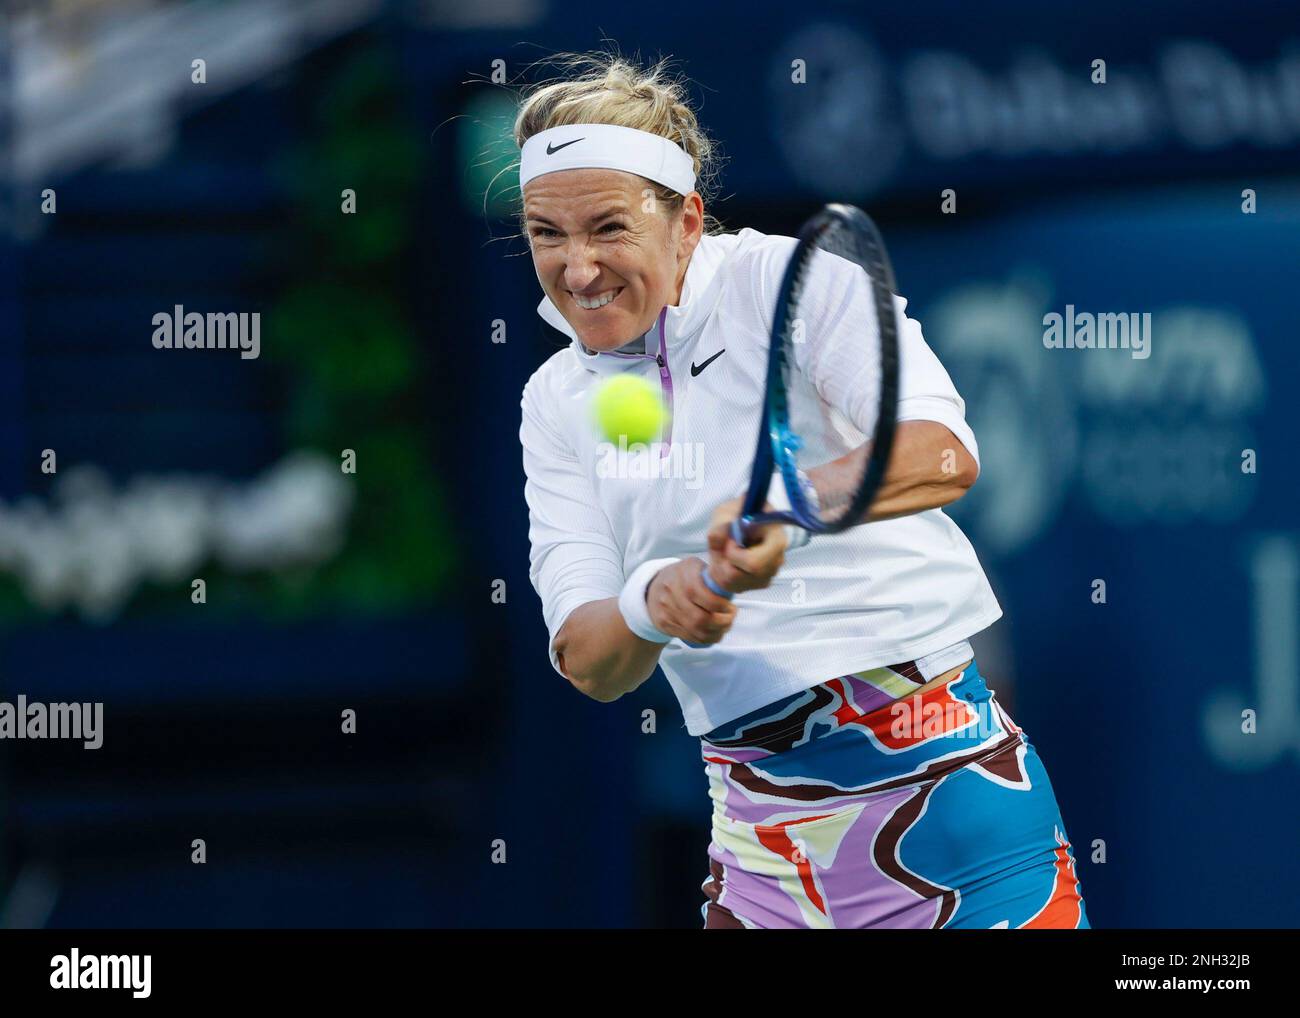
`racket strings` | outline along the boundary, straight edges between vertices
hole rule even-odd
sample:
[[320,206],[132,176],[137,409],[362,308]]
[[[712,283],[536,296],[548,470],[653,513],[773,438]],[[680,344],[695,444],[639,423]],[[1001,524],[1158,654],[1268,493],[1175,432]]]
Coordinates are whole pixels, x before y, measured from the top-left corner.
[[[820,506],[816,514],[819,529],[834,531],[858,522],[882,481],[885,462],[863,442],[879,439],[883,422],[888,429],[885,452],[892,443],[893,413],[897,397],[897,325],[892,272],[882,246],[874,242],[874,228],[865,229],[852,220],[833,215],[808,237],[794,272],[785,337],[799,355],[784,357],[785,391],[782,400],[781,447],[774,449],[779,459],[797,457],[800,470],[816,470]],[[794,378],[791,368],[798,367],[807,379]],[[802,335],[792,335],[795,322],[802,324]],[[799,444],[791,446],[787,436],[793,436]],[[809,284],[817,280],[816,294]]]

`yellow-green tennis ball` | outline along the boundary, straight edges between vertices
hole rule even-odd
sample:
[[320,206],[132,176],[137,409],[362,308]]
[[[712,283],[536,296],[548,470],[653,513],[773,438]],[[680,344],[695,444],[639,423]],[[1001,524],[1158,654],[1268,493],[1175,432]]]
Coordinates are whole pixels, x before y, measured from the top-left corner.
[[666,416],[666,412],[657,388],[651,383],[635,375],[621,374],[603,383],[595,392],[593,402],[594,415],[598,427],[607,440],[616,444],[625,439],[626,444],[650,443],[658,437]]

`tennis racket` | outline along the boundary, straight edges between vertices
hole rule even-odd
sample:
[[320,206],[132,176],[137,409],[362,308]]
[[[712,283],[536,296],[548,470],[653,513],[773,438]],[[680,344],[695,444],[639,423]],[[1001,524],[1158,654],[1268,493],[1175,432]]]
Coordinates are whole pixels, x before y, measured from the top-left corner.
[[[828,204],[806,221],[800,231],[776,298],[767,364],[765,394],[751,478],[740,515],[731,526],[735,542],[745,546],[757,527],[771,523],[793,524],[817,534],[835,534],[859,523],[881,487],[894,443],[899,380],[898,324],[894,306],[896,283],[888,254],[878,229],[867,214],[850,204]],[[826,458],[822,443],[807,443],[797,430],[803,422],[820,420],[817,414],[802,413],[808,396],[791,382],[797,343],[817,344],[822,337],[808,334],[807,324],[821,320],[827,309],[803,306],[811,282],[824,272],[838,295],[861,291],[861,271],[871,291],[869,304],[847,304],[861,316],[861,335],[839,336],[831,360],[821,368],[843,378],[871,378],[878,383],[879,397],[870,449],[845,490],[833,505],[822,508],[801,474],[803,468],[814,466]],[[775,472],[779,474],[791,508],[781,511],[764,511]],[[731,600],[733,594],[717,584],[705,569],[703,580],[715,594]],[[874,321],[863,311],[874,306]]]

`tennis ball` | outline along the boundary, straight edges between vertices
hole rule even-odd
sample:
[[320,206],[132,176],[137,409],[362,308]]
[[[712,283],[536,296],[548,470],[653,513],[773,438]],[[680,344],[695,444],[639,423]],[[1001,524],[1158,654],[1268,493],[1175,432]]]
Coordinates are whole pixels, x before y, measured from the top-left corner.
[[609,442],[618,444],[623,437],[627,444],[650,443],[658,436],[665,421],[666,412],[657,388],[651,383],[633,374],[620,374],[600,385],[594,394],[593,408],[596,424]]

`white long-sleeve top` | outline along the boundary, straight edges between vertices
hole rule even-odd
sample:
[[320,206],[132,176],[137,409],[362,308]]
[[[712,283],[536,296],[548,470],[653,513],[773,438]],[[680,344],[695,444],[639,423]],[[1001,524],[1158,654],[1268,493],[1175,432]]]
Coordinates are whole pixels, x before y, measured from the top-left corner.
[[[715,506],[744,492],[748,484],[763,394],[772,307],[795,239],[748,230],[702,238],[689,263],[678,306],[667,306],[646,336],[613,353],[590,353],[548,297],[537,308],[543,319],[572,339],[533,374],[523,391],[521,436],[530,526],[530,578],[542,601],[553,665],[559,670],[553,641],[569,615],[584,603],[618,596],[628,574],[648,559],[706,555],[706,532]],[[737,617],[719,644],[695,649],[674,638],[659,659],[693,736],[833,677],[909,660],[934,662],[934,675],[967,658],[950,650],[1000,617],[1001,611],[969,541],[945,513],[933,509],[819,538],[790,553],[770,588],[736,595]],[[860,446],[873,429],[877,403],[876,359],[838,357],[839,341],[861,347],[863,334],[874,334],[874,308],[867,280],[855,269],[848,273],[815,271],[800,306],[815,318],[806,325],[810,341],[796,344],[795,384],[814,387],[821,411],[791,423],[807,444],[807,463],[823,462]],[[978,462],[977,442],[964,417],[964,403],[899,296],[900,420],[933,420],[948,427]],[[660,386],[672,410],[668,430],[655,445],[620,451],[596,431],[588,400],[599,383],[623,371],[638,374]],[[691,370],[724,350],[705,370]]]

